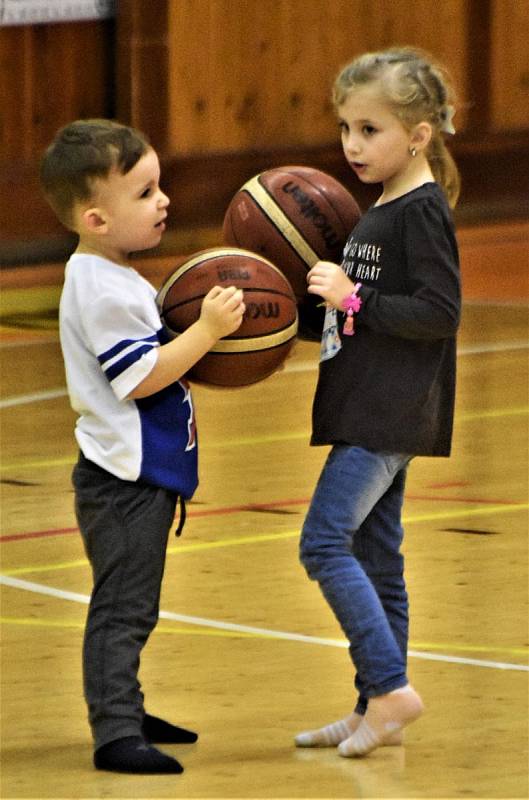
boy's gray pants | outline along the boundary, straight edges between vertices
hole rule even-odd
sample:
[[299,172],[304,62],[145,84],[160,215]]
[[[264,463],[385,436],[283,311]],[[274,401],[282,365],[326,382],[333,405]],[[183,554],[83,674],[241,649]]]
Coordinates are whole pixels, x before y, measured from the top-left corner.
[[158,620],[160,592],[165,563],[168,534],[174,518],[178,495],[168,490],[143,483],[124,481],[112,475],[88,460],[81,454],[72,476],[76,498],[75,503],[77,519],[93,574],[93,589],[86,623],[83,650],[84,691],[96,750],[108,742],[125,737],[140,735],[145,711],[138,676],[141,651]]

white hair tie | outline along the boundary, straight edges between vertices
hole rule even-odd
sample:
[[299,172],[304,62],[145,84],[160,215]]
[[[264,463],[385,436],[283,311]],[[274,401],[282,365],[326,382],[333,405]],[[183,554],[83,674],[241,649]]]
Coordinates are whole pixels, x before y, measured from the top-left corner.
[[442,124],[440,130],[445,133],[453,135],[456,131],[452,122],[455,112],[455,108],[451,105],[447,105],[441,112],[441,116]]

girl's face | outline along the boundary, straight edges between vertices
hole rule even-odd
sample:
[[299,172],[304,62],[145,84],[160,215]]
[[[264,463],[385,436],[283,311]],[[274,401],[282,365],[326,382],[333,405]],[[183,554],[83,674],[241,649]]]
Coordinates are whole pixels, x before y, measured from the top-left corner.
[[388,104],[382,101],[374,85],[353,89],[338,108],[343,150],[348,163],[361,181],[368,184],[382,183],[385,189],[398,187],[406,184],[408,172],[415,167],[409,149],[412,143],[412,135],[390,108]]

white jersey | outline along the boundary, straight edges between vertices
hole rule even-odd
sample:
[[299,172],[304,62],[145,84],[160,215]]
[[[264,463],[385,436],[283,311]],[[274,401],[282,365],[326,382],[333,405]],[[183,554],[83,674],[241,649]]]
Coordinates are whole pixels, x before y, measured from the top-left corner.
[[59,313],[61,344],[71,405],[78,414],[75,436],[85,457],[119,478],[131,481],[141,480],[176,491],[186,498],[191,497],[197,486],[197,446],[193,406],[189,386],[185,380],[178,381],[160,392],[138,400],[128,399],[129,395],[150,372],[157,360],[159,346],[167,341],[156,305],[154,288],[134,270],[94,255],[73,254],[67,263]]

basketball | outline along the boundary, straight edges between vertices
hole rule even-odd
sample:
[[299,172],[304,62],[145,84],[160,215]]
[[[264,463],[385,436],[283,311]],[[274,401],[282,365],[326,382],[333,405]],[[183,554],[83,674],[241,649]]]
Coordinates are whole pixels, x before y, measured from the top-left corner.
[[199,318],[203,298],[213,286],[235,286],[243,290],[246,309],[241,326],[233,333],[219,340],[209,352],[195,364],[188,374],[190,380],[215,386],[233,387],[247,385],[263,380],[279,368],[294,345],[298,324],[296,299],[289,282],[279,269],[263,256],[243,249],[218,247],[192,254],[168,277],[158,292],[157,303],[164,326],[171,337],[178,336]]
[[267,170],[250,179],[234,196],[225,214],[223,225],[223,237],[226,244],[245,248],[265,256],[280,268],[289,280],[299,303],[308,302],[306,274],[318,260],[327,260],[341,264],[343,248],[350,233],[362,214],[355,199],[341,183],[329,175],[316,169],[300,166],[287,166]]

